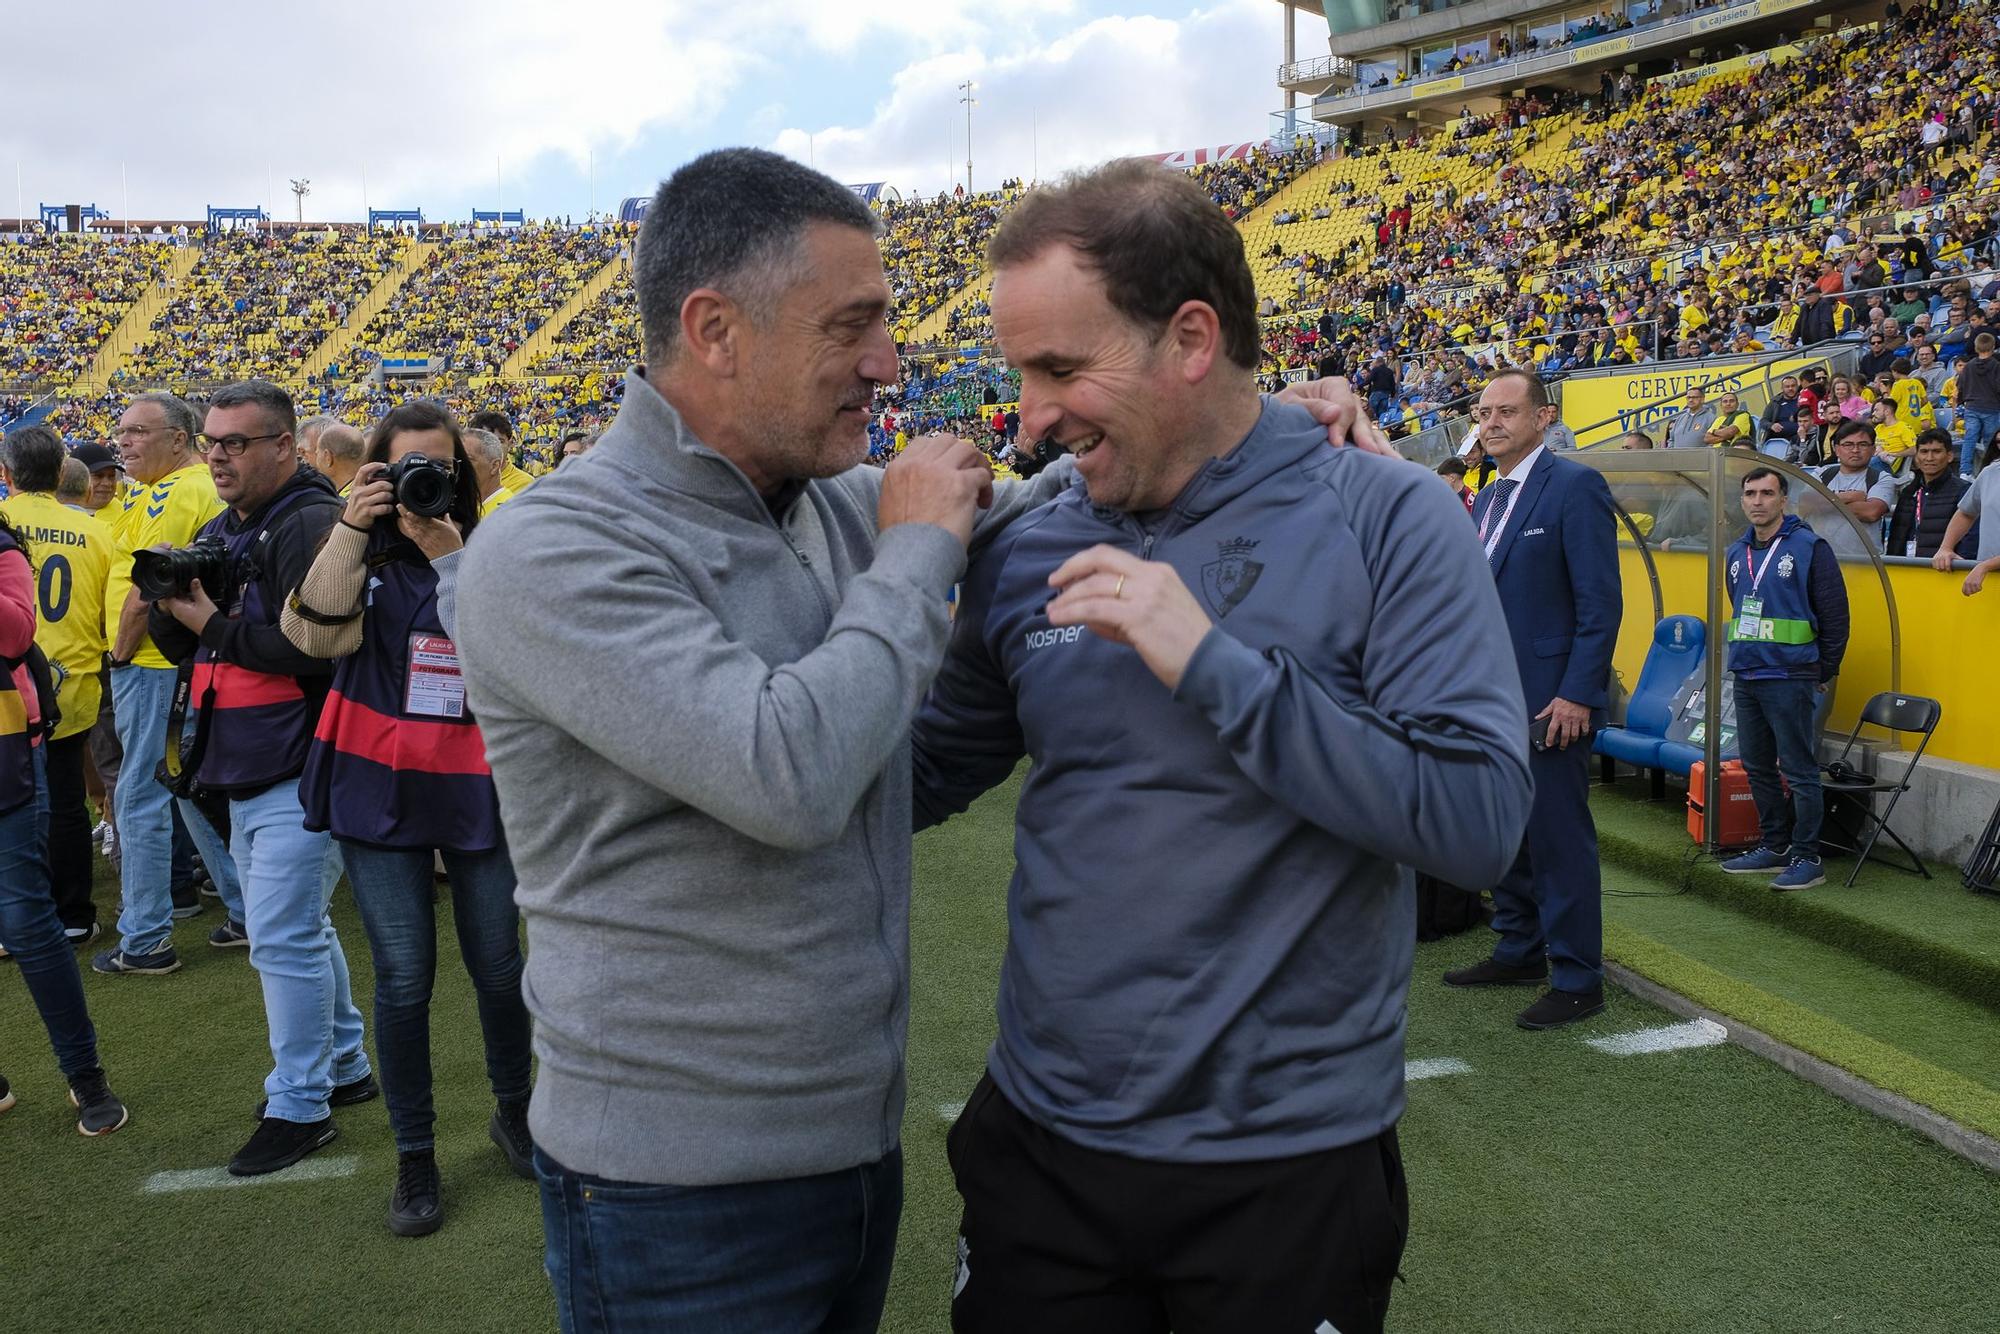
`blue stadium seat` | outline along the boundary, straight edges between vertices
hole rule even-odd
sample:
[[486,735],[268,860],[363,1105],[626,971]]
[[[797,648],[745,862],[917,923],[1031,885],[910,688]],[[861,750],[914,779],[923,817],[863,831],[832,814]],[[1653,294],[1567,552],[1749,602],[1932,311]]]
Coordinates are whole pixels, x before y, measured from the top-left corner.
[[1656,793],[1663,785],[1663,769],[1672,768],[1685,773],[1676,753],[1671,762],[1663,758],[1669,726],[1673,719],[1675,694],[1691,676],[1703,669],[1705,661],[1705,626],[1699,618],[1675,614],[1659,621],[1635,691],[1628,702],[1624,726],[1607,727],[1597,734],[1592,748],[1601,758],[1604,781],[1612,781],[1615,762],[1622,761],[1638,768],[1653,770]]

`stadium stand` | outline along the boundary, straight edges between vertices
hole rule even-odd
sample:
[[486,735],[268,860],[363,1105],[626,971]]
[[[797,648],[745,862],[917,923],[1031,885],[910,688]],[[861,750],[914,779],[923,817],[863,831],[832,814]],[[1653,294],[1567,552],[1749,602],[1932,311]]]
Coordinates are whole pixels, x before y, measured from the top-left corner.
[[371,236],[357,228],[314,227],[285,234],[232,231],[208,238],[201,256],[152,326],[152,334],[138,345],[114,377],[118,383],[185,387],[255,376],[290,384],[298,378],[299,367],[328,330],[336,327],[409,242],[397,236]]
[[0,382],[67,384],[86,369],[125,313],[166,271],[163,245],[149,239],[101,235],[22,235],[0,238]]
[[342,372],[357,379],[384,358],[442,358],[447,369],[467,375],[491,374],[567,300],[572,292],[615,255],[624,238],[616,226],[567,227],[544,224],[512,228],[466,229],[445,240],[360,334]]
[[[1364,381],[1393,434],[1437,424],[1503,365],[1529,365],[1551,380],[1573,369],[1776,349],[1859,331],[1872,320],[1925,321],[1948,360],[1991,292],[1948,284],[2000,261],[1992,226],[2000,179],[1993,138],[2000,61],[1990,3],[1855,26],[1649,80],[1607,79],[1602,99],[1546,88],[1451,122],[1431,135],[1365,145],[1308,140],[1190,169],[1242,229],[1266,319],[1262,371],[1269,382],[1329,371]],[[626,242],[619,227],[536,225],[446,233],[305,397],[351,421],[367,422],[393,396],[362,381],[382,357],[436,357],[447,375],[418,389],[460,404],[505,398],[535,440],[603,420],[620,371],[640,355],[635,302],[622,282],[591,299],[585,285]],[[218,374],[261,373],[282,379],[407,242],[310,231],[299,237],[216,238],[116,381],[192,384]],[[953,347],[976,364],[993,339],[982,260],[984,243],[1021,190],[1013,181],[998,192],[879,202],[894,332],[913,356]],[[1947,281],[1830,301],[1831,327],[1802,318],[1807,286],[1833,294],[1921,281],[1935,271]],[[102,437],[109,405],[82,398],[53,415],[64,431]],[[60,272],[12,303],[46,321]],[[131,275],[105,282],[104,304],[129,294]],[[108,304],[80,341],[101,334]],[[558,312],[565,316],[509,361]],[[74,367],[81,349],[50,359]]]

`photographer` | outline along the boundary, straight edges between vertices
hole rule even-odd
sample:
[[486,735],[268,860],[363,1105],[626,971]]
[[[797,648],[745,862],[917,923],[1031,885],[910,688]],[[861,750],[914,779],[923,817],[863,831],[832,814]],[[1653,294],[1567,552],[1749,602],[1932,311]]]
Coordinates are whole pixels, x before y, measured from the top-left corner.
[[339,660],[325,714],[309,756],[304,787],[309,827],[331,831],[338,843],[374,956],[377,1051],[400,1162],[388,1222],[398,1236],[434,1232],[443,1220],[435,1155],[429,1005],[436,974],[436,932],[431,894],[434,857],[442,855],[462,955],[477,994],[489,1078],[498,1104],[488,1129],[518,1175],[533,1179],[526,1112],[530,1088],[530,1022],[520,990],[522,967],[514,878],[481,734],[467,709],[456,649],[439,620],[435,560],[459,549],[479,520],[479,494],[459,430],[444,408],[421,400],[394,409],[377,425],[339,526],[334,527],[283,622],[286,634],[304,652]]
[[[232,1175],[256,1176],[288,1166],[336,1137],[330,1107],[376,1096],[344,955],[328,914],[327,835],[305,830],[299,779],[327,689],[328,665],[295,649],[278,627],[279,613],[341,509],[329,480],[297,460],[293,439],[295,411],[289,394],[266,381],[225,385],[212,396],[202,437],[215,492],[229,508],[199,530],[190,548],[142,553],[132,569],[135,590],[153,600],[148,629],[164,656],[184,666],[179,737],[168,727],[169,773],[194,780],[175,794],[198,803],[225,800],[232,847],[205,851],[211,865],[234,860],[253,965],[261,977],[273,1064],[257,1131],[228,1164]],[[202,841],[201,821],[190,820],[191,831]]]

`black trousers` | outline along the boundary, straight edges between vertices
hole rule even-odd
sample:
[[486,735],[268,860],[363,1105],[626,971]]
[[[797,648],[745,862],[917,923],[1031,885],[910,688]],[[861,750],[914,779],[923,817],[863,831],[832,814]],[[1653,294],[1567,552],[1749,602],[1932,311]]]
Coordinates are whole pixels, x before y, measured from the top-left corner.
[[92,825],[87,802],[84,768],[92,728],[45,744],[49,806],[48,856],[51,886],[61,924],[67,929],[87,930],[96,920],[97,912],[92,897],[93,858]]
[[1241,1334],[1245,1331],[1337,1331],[1341,1334],[1380,1334],[1407,1233],[1408,1197],[1394,1129],[1357,1144],[1299,1157],[1228,1164],[1185,1164],[1144,1161],[1078,1147],[1031,1121],[1006,1100],[989,1077],[983,1077],[947,1139],[947,1153],[964,1205],[951,1324],[962,1334]]

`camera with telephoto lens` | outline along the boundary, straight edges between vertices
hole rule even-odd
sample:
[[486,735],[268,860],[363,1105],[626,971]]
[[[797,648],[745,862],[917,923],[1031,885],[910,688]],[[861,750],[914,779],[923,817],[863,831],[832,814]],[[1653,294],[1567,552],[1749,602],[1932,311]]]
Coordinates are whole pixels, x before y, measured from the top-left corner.
[[217,538],[205,538],[192,543],[186,547],[162,551],[141,550],[134,553],[132,563],[132,582],[142,598],[149,602],[185,596],[197,579],[210,598],[219,606],[227,606],[233,585],[233,563],[225,543]]
[[451,467],[425,454],[411,453],[387,467],[381,478],[391,485],[397,503],[411,513],[423,517],[434,518],[447,514],[454,496],[454,479]]

